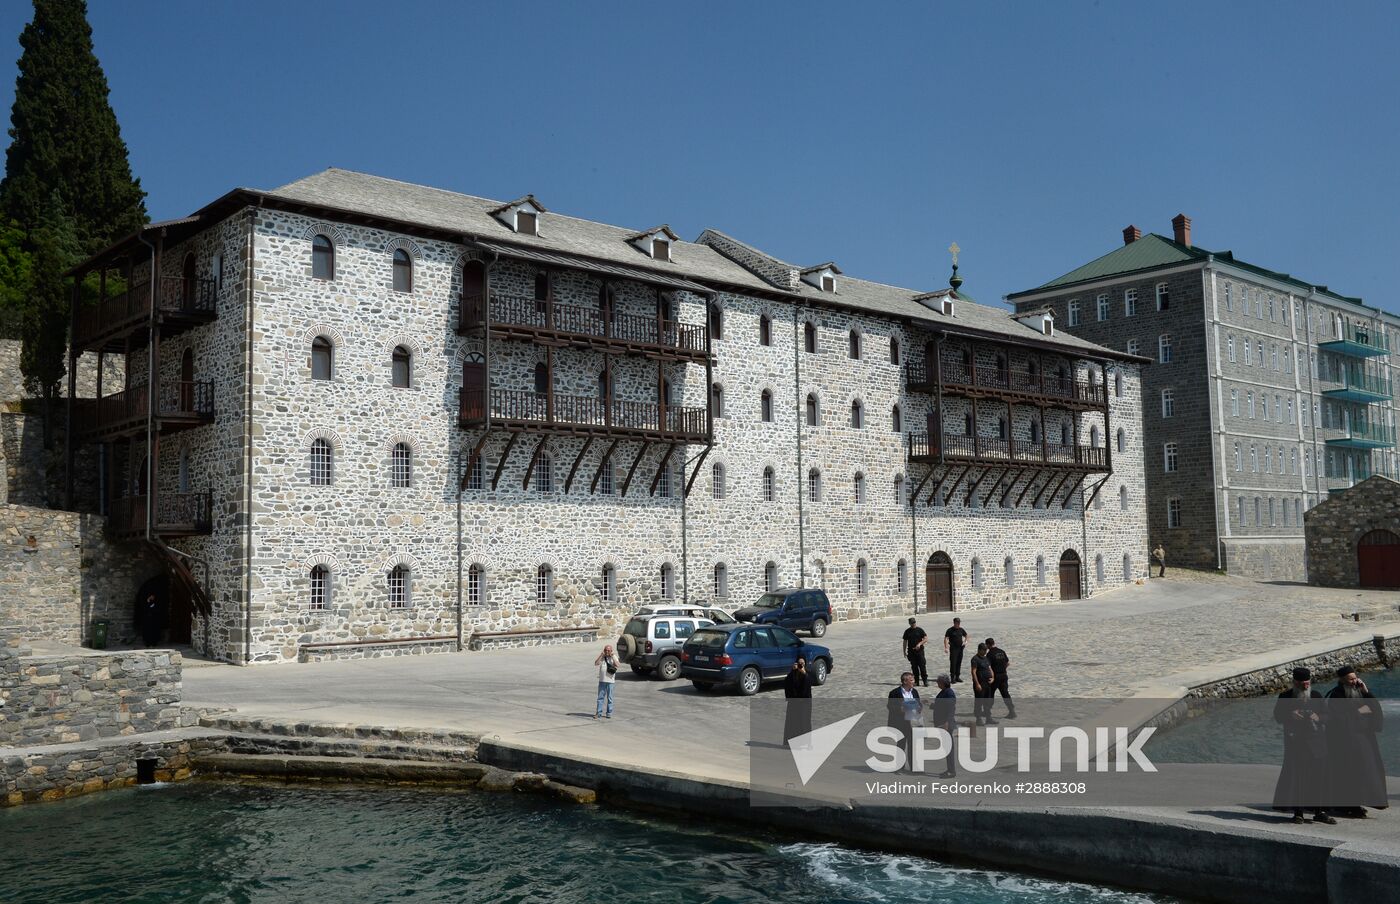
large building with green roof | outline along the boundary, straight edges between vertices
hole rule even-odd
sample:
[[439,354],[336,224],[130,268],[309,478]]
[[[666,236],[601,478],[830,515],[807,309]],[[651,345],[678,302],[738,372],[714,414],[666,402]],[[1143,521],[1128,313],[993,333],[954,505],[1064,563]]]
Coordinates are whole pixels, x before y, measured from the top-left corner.
[[1210,251],[1192,243],[1190,218],[1178,214],[1170,237],[1125,228],[1121,246],[1036,288],[1007,296],[1019,315],[1049,310],[1058,327],[1101,345],[1151,357],[1156,362],[1143,370],[1144,445],[1151,541],[1164,546],[1169,562],[1273,580],[1305,580],[1303,513],[1329,496],[1377,473],[1396,476],[1396,410],[1392,378],[1400,364],[1400,317],[1319,284],[1239,260],[1229,251]]

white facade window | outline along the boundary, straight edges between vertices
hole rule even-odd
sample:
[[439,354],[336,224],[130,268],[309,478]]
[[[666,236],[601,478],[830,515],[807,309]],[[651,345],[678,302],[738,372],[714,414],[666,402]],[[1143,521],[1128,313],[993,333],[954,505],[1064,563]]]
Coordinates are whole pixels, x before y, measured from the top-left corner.
[[553,569],[548,565],[541,564],[537,570],[536,593],[536,602],[539,607],[549,607],[553,605],[554,599]]
[[1157,284],[1155,293],[1156,295],[1156,307],[1158,311],[1167,311],[1170,303],[1168,286],[1166,282]]
[[1125,290],[1124,297],[1124,317],[1132,317],[1136,316],[1138,295],[1137,290],[1132,288]]
[[411,572],[405,565],[397,564],[387,574],[388,599],[390,608],[408,608],[411,604],[411,595],[412,589]]
[[725,498],[726,487],[725,484],[725,469],[722,463],[716,463],[712,465],[712,495],[715,500],[721,500]]
[[971,564],[971,575],[972,585],[974,589],[981,589],[983,585],[983,571],[980,559],[974,558]]
[[537,493],[552,493],[554,489],[554,467],[552,455],[545,453],[540,455],[539,459],[536,465],[535,482]]
[[614,467],[610,457],[603,460],[600,466],[598,484],[599,492],[604,495],[612,495],[614,491]]
[[856,574],[857,594],[863,596],[868,594],[869,590],[869,571],[867,561],[862,559],[857,562],[856,569]]
[[662,565],[660,572],[661,590],[661,594],[664,599],[674,599],[675,595],[674,570],[670,562]]
[[1159,335],[1159,363],[1170,363],[1172,360],[1172,337],[1168,334]]
[[1257,446],[1252,444],[1250,450],[1251,472],[1254,473],[1259,473],[1259,463]]
[[1080,301],[1077,299],[1071,299],[1068,304],[1068,326],[1073,327],[1079,325],[1080,321]]
[[1232,333],[1227,336],[1227,347],[1228,361],[1232,364],[1236,363],[1236,357],[1235,338]]
[[412,453],[410,447],[405,443],[401,442],[394,445],[391,456],[391,487],[396,488],[409,488],[412,483]]
[[764,582],[765,592],[770,592],[778,589],[778,573],[776,564],[771,561],[766,563],[764,571]]
[[1167,509],[1168,521],[1167,527],[1171,528],[1179,528],[1182,526],[1181,519],[1181,499],[1168,499]]
[[1047,573],[1045,560],[1042,555],[1038,555],[1035,564],[1036,569],[1037,583],[1042,586],[1047,583]]
[[900,559],[897,563],[896,569],[897,587],[897,592],[901,594],[907,592],[908,586],[908,568],[906,560]]
[[1243,341],[1243,361],[1244,365],[1248,366],[1252,365],[1252,348],[1250,339],[1246,338]]
[[1233,446],[1234,458],[1234,468],[1236,472],[1242,472],[1243,468],[1243,460],[1242,447],[1240,442],[1236,441]]
[[472,490],[482,490],[484,487],[484,457],[478,456],[469,463],[466,480],[467,489]]
[[1140,342],[1137,338],[1127,339],[1126,348],[1127,353],[1131,355],[1140,355]]
[[1161,390],[1161,416],[1164,418],[1170,418],[1174,416],[1174,393],[1172,388],[1165,388]]
[[485,598],[485,567],[478,563],[474,563],[469,568],[467,586],[467,604],[472,605],[483,605]]
[[604,565],[602,570],[601,591],[604,602],[615,603],[617,600],[617,591],[616,568],[610,563]]
[[1126,485],[1120,486],[1119,494],[1120,500],[1120,510],[1126,511],[1129,507],[1129,494]]
[[329,439],[319,438],[312,442],[310,454],[310,481],[312,486],[331,486],[333,481],[333,449]]
[[906,504],[906,482],[904,477],[901,473],[894,478],[894,493],[896,504],[902,507]]
[[1249,419],[1254,419],[1256,416],[1255,399],[1252,391],[1248,391],[1246,394],[1248,414]]
[[1290,425],[1294,423],[1294,403],[1291,398],[1286,401],[1287,421]]
[[855,504],[864,504],[866,501],[866,482],[864,473],[857,472],[854,477],[853,483],[854,497]]
[[1163,445],[1164,459],[1164,472],[1171,473],[1177,471],[1178,461],[1178,445],[1174,442],[1168,442]]
[[808,475],[808,488],[809,502],[815,503],[820,502],[821,486],[821,478],[820,471],[816,469],[810,469]]
[[1238,391],[1237,389],[1230,389],[1230,399],[1231,413],[1233,417],[1240,417],[1240,407]]
[[1109,296],[1106,294],[1100,294],[1097,298],[1097,321],[1106,321],[1109,317]]
[[762,495],[763,501],[771,503],[775,501],[775,473],[773,467],[765,467],[762,477]]
[[1224,288],[1224,299],[1227,312],[1233,312],[1234,308],[1233,303],[1232,284],[1230,282],[1226,282]]
[[728,597],[728,583],[727,566],[723,563],[719,563],[714,566],[713,581],[713,596],[718,599],[724,599]]

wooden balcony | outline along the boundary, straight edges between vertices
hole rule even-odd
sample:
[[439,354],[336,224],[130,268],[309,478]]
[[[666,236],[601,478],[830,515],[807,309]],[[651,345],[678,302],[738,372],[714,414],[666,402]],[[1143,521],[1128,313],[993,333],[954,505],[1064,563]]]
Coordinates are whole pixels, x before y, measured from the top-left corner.
[[[500,389],[491,389],[490,394],[490,423],[494,428],[588,436],[608,436],[681,442],[704,442],[707,437],[707,410],[699,408],[612,399],[611,405],[598,398]],[[469,429],[484,427],[487,420],[485,390],[461,389],[459,393],[459,426]]]
[[[577,347],[618,350],[671,360],[704,360],[707,354],[707,327],[638,315],[615,313],[608,317],[597,307],[558,304],[536,299],[491,293],[489,309],[492,338],[538,340]],[[483,295],[463,296],[457,333],[471,334],[484,329],[487,313]]]
[[1058,468],[1088,471],[1109,471],[1106,447],[1026,441],[983,436],[943,435],[941,451],[935,436],[931,441],[928,433],[910,433],[908,437],[908,454],[911,461],[919,463],[936,463],[942,454],[943,460],[964,464],[1000,464],[1042,468]]
[[[88,438],[108,440],[141,432],[145,429],[149,407],[149,391],[145,383],[97,399],[83,402],[75,409],[80,432]],[[167,381],[158,386],[158,413],[161,433],[176,432],[212,422],[215,416],[213,383],[208,381]]]
[[[83,350],[104,348],[114,340],[140,328],[150,320],[151,290],[149,281],[130,286],[127,291],[108,298],[99,304],[81,307],[77,313],[73,339],[75,348]],[[208,279],[187,279],[180,277],[162,277],[158,282],[156,297],[159,324],[163,335],[174,335],[196,325],[214,320],[216,316],[215,282]]]
[[[942,361],[942,390],[944,394],[998,398],[1077,409],[1104,408],[1107,400],[1106,388],[1102,384],[1066,377],[1040,370],[971,366],[958,361]],[[910,361],[906,366],[906,385],[908,390],[933,394],[938,390],[930,361]]]
[[[161,494],[156,497],[156,521],[155,532],[162,537],[208,535],[212,528],[212,501],[210,493],[177,493],[173,494]],[[120,498],[112,501],[108,518],[109,529],[119,537],[127,538],[144,534],[146,525],[147,495]]]

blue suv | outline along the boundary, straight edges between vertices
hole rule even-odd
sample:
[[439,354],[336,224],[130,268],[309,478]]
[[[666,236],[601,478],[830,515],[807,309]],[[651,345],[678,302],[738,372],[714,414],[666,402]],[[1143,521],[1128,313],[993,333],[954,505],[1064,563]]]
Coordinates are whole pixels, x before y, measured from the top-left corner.
[[704,627],[695,631],[684,644],[681,653],[681,677],[692,681],[697,690],[707,691],[716,686],[735,684],[742,695],[754,695],[764,682],[783,680],[799,656],[805,657],[813,685],[824,685],[833,667],[832,652],[824,646],[804,641],[790,631],[778,626],[739,623]]
[[733,614],[738,621],[760,624],[776,624],[791,631],[802,630],[809,631],[813,637],[822,638],[832,620],[831,604],[824,590],[800,588],[784,588],[765,593],[754,605],[737,610]]

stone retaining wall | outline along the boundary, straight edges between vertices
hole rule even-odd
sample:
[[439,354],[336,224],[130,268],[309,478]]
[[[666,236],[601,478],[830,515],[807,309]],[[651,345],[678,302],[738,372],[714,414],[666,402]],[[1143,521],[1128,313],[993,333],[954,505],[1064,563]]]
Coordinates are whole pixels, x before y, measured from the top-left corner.
[[56,799],[137,784],[139,761],[155,760],[154,780],[159,781],[178,781],[190,777],[190,754],[208,747],[217,748],[224,739],[190,739],[142,736],[123,743],[92,746],[67,745],[57,748],[0,750],[0,807]]
[[298,662],[315,662],[337,660],[352,660],[380,658],[440,652],[456,649],[456,637],[444,640],[440,639],[373,644],[317,647],[313,645],[301,647],[298,654]]
[[0,650],[0,746],[59,744],[170,729],[180,726],[181,656],[173,651],[124,652],[111,654],[83,653],[49,656],[19,655],[17,644],[5,643]]

